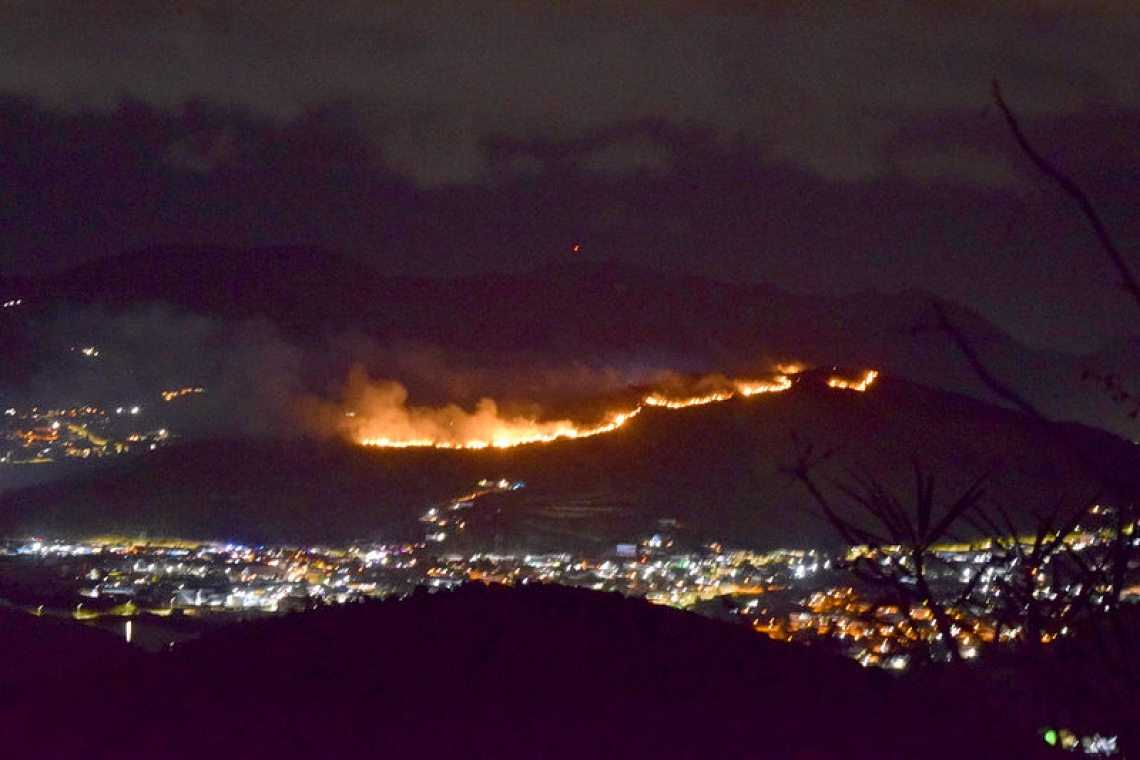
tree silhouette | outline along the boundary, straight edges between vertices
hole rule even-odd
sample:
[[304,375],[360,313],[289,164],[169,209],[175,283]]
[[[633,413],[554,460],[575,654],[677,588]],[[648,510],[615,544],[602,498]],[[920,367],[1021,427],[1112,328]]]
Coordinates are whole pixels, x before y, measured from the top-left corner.
[[[850,475],[847,482],[832,482],[842,496],[838,503],[826,496],[815,472],[819,461],[808,447],[789,471],[807,490],[843,543],[860,549],[849,553],[845,566],[858,578],[914,609],[928,609],[939,635],[925,647],[928,660],[944,654],[960,665],[963,651],[954,631],[962,632],[983,613],[994,625],[991,642],[1007,641],[1031,681],[1031,688],[1043,719],[1078,712],[1073,705],[1095,714],[1119,736],[1119,749],[1125,757],[1140,758],[1140,616],[1126,599],[1140,569],[1140,499],[1140,467],[1128,472],[1101,462],[1067,427],[1045,417],[1031,402],[993,374],[967,336],[936,303],[935,320],[989,391],[1039,424],[1042,434],[1058,443],[1103,486],[1099,498],[1091,502],[1053,505],[1028,529],[1017,525],[1004,508],[984,503],[984,475],[941,508],[935,497],[934,476],[914,463],[915,493],[901,499],[872,477]],[[1140,309],[1140,287],[1133,269],[1112,238],[1092,201],[1080,186],[1034,148],[995,81],[991,95],[1022,155],[1072,199],[1118,276],[1120,285]],[[934,577],[947,577],[951,568],[935,546],[964,536],[986,551],[953,591],[935,588]],[[1115,375],[1085,375],[1101,384],[1115,401],[1139,408],[1125,381]],[[1086,683],[1065,691],[1073,682],[1060,678],[1062,671],[1073,671],[1076,662]],[[1078,535],[1092,535],[1087,541],[1075,540]]]

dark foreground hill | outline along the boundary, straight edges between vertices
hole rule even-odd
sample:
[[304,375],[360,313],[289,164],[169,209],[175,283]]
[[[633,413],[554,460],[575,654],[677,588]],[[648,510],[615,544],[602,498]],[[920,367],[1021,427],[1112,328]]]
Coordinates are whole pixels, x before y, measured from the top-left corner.
[[110,667],[121,667],[139,658],[139,652],[124,642],[101,631],[79,625],[69,620],[46,617],[36,617],[17,609],[0,608],[0,684],[4,690],[18,694],[25,690],[34,690],[48,684],[55,686],[96,663]]
[[231,757],[664,757],[869,758],[1032,757],[1038,740],[1018,707],[992,703],[984,693],[930,691],[812,650],[759,638],[748,630],[613,595],[556,587],[464,587],[458,591],[307,613],[223,629],[154,657],[100,669],[97,657],[66,684],[0,692],[0,718],[8,756],[152,758]]
[[1126,478],[1139,472],[1136,447],[1110,435],[1078,426],[1046,426],[1032,418],[967,398],[884,378],[864,393],[831,389],[805,378],[790,391],[677,410],[648,408],[619,431],[598,437],[499,450],[465,451],[368,449],[341,442],[235,439],[186,443],[54,483],[0,495],[0,532],[7,534],[87,535],[109,533],[303,543],[405,537],[428,505],[447,503],[482,478],[524,480],[526,488],[483,499],[465,516],[470,526],[459,542],[489,543],[504,549],[604,550],[653,530],[660,518],[674,518],[694,540],[721,540],[752,546],[817,546],[835,539],[805,490],[788,472],[806,454],[819,462],[813,473],[836,503],[843,501],[840,486],[873,477],[906,503],[914,491],[913,465],[934,476],[937,503],[946,505],[984,475],[987,500],[1032,524],[1033,515],[1106,498],[1103,475]]

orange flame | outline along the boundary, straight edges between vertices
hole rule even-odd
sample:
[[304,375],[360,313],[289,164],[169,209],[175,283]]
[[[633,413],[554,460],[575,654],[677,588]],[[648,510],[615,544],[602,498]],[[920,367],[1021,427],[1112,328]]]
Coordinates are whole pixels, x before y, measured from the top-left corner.
[[861,392],[866,391],[869,386],[874,382],[878,374],[875,370],[868,370],[860,380],[854,381],[849,380],[836,376],[830,377],[827,382],[828,386],[832,388],[853,390]]
[[740,380],[732,381],[731,388],[714,391],[701,395],[677,398],[671,398],[657,392],[647,395],[642,402],[642,406],[655,406],[676,409],[726,401],[737,395],[747,397],[761,393],[778,392],[789,389],[793,383],[787,374],[780,373],[773,381],[756,381]]
[[[698,395],[674,396],[658,391],[650,393],[630,409],[610,413],[599,422],[592,424],[577,423],[570,420],[541,421],[531,417],[503,417],[492,399],[482,399],[471,413],[453,404],[438,409],[406,406],[407,390],[395,383],[371,384],[358,372],[350,381],[351,395],[358,399],[357,410],[343,415],[352,422],[342,422],[342,426],[351,425],[350,434],[363,445],[402,448],[429,447],[449,449],[476,449],[503,448],[568,439],[587,438],[618,430],[648,406],[676,409],[722,402],[737,396],[748,397],[760,394],[786,391],[794,385],[790,376],[802,366],[780,366],[772,380],[717,380],[724,386]],[[827,380],[830,387],[865,390],[878,374],[870,370],[862,380],[851,382],[835,376]]]
[[479,437],[466,440],[452,440],[432,438],[421,438],[399,439],[387,437],[365,437],[360,440],[361,444],[368,446],[393,447],[402,448],[431,447],[449,449],[471,449],[504,448],[534,443],[550,442],[561,439],[585,438],[616,430],[641,411],[640,405],[628,412],[608,415],[604,422],[591,426],[580,426],[568,421],[549,422],[545,423],[523,419],[497,421],[489,437]]

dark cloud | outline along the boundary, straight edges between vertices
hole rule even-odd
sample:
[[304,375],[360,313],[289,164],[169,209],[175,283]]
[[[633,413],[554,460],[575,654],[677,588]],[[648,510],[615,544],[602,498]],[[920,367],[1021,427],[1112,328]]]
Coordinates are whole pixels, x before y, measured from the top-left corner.
[[1140,87],[1134,64],[1140,44],[1140,16],[1129,2],[693,3],[355,2],[251,4],[203,2],[5,3],[0,13],[0,167],[0,255],[9,271],[37,271],[156,243],[315,244],[348,253],[390,272],[437,274],[526,269],[566,258],[576,243],[583,257],[615,259],[727,279],[765,280],[794,290],[829,293],[926,288],[976,308],[1021,339],[1080,351],[1132,330],[1132,309],[1070,203],[1026,164],[991,108],[989,82],[998,78],[1041,149],[1088,188],[1131,257],[1140,234],[1134,211],[1135,168],[1140,165]]
[[[721,139],[749,138],[765,159],[807,168],[832,181],[851,182],[878,176],[891,166],[884,160],[907,120],[984,107],[991,78],[999,78],[1027,117],[1072,113],[1094,104],[1128,108],[1140,106],[1133,51],[1140,48],[1140,18],[1129,3],[869,3],[631,4],[493,2],[468,4],[425,0],[414,3],[245,4],[229,2],[7,3],[0,15],[0,90],[30,94],[55,107],[111,109],[125,96],[169,109],[197,98],[277,118],[289,118],[332,102],[353,102],[388,163],[423,185],[480,180],[487,169],[479,138],[492,135],[565,139],[643,118],[710,126]],[[936,146],[922,146],[921,176],[950,173],[989,184],[994,171],[954,170],[955,152],[935,158]]]

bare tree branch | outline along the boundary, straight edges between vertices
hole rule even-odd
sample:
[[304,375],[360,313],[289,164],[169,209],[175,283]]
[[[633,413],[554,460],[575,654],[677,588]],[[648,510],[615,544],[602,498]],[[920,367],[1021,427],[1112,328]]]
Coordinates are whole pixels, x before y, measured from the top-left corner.
[[993,97],[1021,150],[1037,168],[1052,180],[1074,199],[1091,227],[1101,246],[1109,257],[1121,278],[1121,284],[1140,308],[1140,286],[1131,268],[1112,239],[1098,213],[1087,195],[1076,183],[1047,160],[1030,144],[1023,131],[1017,118],[1004,100],[999,83],[995,80],[992,84]]

